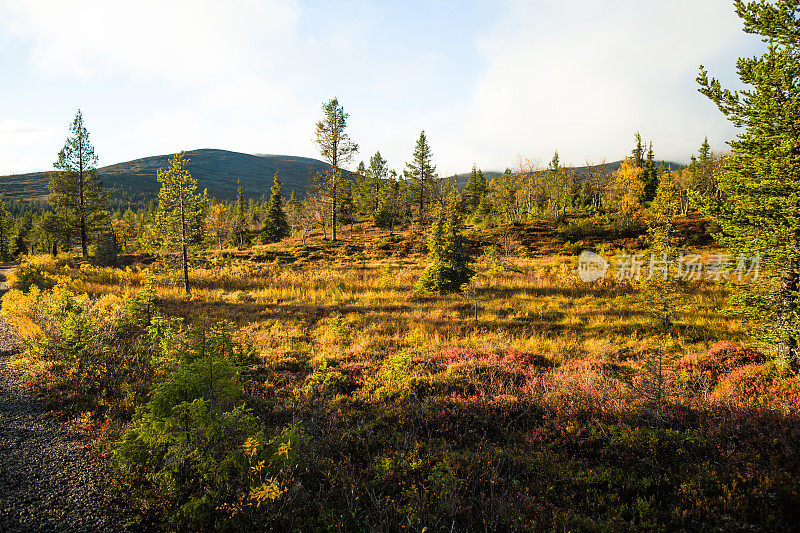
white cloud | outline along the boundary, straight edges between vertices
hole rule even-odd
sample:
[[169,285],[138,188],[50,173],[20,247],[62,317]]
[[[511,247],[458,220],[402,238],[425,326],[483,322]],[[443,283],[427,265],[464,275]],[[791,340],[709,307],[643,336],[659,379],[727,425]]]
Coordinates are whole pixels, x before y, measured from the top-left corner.
[[178,84],[188,84],[218,80],[243,71],[274,68],[284,61],[286,45],[291,43],[299,12],[296,2],[276,0],[248,0],[232,2],[197,0],[114,2],[101,0],[63,1],[28,0],[24,2],[1,2],[2,14],[0,26],[7,35],[31,43],[34,63],[40,72],[53,75],[69,74],[87,78],[121,73],[165,79]]
[[706,135],[719,147],[733,132],[713,105],[696,92],[695,78],[698,65],[718,56],[743,39],[740,25],[727,0],[698,2],[687,0],[653,3],[627,0],[614,2],[572,1],[508,2],[503,15],[485,37],[479,39],[479,48],[489,65],[475,88],[464,129],[463,154],[476,153],[496,166],[501,159],[510,160],[517,153],[547,158],[558,148],[563,159],[579,165],[588,157],[594,160],[619,158],[630,149],[634,132],[639,130],[646,139],[653,139],[657,157],[684,161]]
[[59,148],[58,141],[59,131],[52,127],[7,118],[0,121],[0,175],[5,175],[28,172],[35,168],[40,168],[37,156],[37,151],[40,146],[45,145],[52,147],[53,161]]
[[[24,54],[31,74],[17,83],[56,88],[36,119],[21,111],[17,119],[54,120],[57,140],[40,138],[39,158],[34,161],[32,143],[24,150],[4,148],[3,166],[26,170],[46,168],[64,138],[71,111],[82,106],[103,164],[182,149],[213,147],[250,152],[316,155],[311,139],[322,101],[336,95],[351,115],[351,135],[361,146],[364,161],[378,148],[399,171],[410,157],[419,131],[425,128],[441,173],[463,171],[475,163],[486,169],[502,169],[514,163],[517,153],[548,160],[556,148],[569,163],[581,164],[586,157],[616,159],[630,150],[634,130],[653,140],[658,158],[685,159],[707,135],[716,149],[733,133],[718,111],[695,90],[694,79],[699,62],[714,67],[715,59],[731,71],[744,37],[727,0],[653,2],[580,0],[566,2],[509,0],[489,10],[494,19],[471,21],[459,47],[415,27],[397,27],[392,9],[413,9],[364,1],[347,4],[301,4],[301,0],[194,0],[119,2],[97,1],[0,1],[0,50]],[[34,141],[32,137],[5,132],[5,146]],[[138,88],[127,102],[118,92],[129,86]],[[438,26],[460,22],[455,13],[452,20],[440,20]]]

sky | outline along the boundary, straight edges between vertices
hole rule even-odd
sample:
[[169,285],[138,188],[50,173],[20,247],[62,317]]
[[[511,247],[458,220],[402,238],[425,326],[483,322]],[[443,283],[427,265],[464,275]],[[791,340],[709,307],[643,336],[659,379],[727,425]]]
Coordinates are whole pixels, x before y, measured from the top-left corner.
[[101,166],[148,156],[202,148],[319,157],[312,136],[324,102],[336,96],[349,116],[349,135],[361,147],[351,167],[379,150],[398,172],[409,161],[421,129],[426,132],[439,172],[444,176],[470,169],[503,170],[524,157],[548,161],[556,149],[567,164],[618,160],[631,151],[635,131],[654,144],[656,158],[685,163],[707,135],[713,149],[722,152],[737,132],[711,102],[697,92],[695,78],[701,63],[727,86],[737,88],[735,59],[760,53],[763,46],[757,38],[744,33],[729,0],[503,0],[361,1],[309,0],[72,1],[0,0],[0,175],[51,169],[77,109],[81,109]]

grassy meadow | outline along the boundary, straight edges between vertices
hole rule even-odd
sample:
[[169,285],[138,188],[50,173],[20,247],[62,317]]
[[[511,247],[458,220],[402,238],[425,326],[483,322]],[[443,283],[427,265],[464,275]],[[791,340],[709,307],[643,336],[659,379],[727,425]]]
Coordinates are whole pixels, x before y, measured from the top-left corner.
[[[191,296],[185,295],[169,256],[122,256],[120,268],[94,266],[68,256],[32,256],[20,267],[2,310],[18,328],[20,349],[15,362],[70,420],[97,438],[126,503],[139,510],[142,523],[170,529],[383,530],[595,530],[784,528],[798,518],[798,381],[779,372],[759,351],[746,347],[746,324],[725,312],[728,289],[722,283],[699,281],[681,283],[676,325],[668,335],[659,328],[642,286],[609,277],[590,284],[578,280],[575,246],[545,237],[530,239],[531,226],[472,234],[476,288],[468,295],[420,296],[412,289],[425,264],[424,234],[411,231],[390,235],[358,228],[337,244],[313,237],[305,245],[295,238],[273,245],[211,251],[193,258]],[[593,245],[608,256],[621,251],[624,240]]]

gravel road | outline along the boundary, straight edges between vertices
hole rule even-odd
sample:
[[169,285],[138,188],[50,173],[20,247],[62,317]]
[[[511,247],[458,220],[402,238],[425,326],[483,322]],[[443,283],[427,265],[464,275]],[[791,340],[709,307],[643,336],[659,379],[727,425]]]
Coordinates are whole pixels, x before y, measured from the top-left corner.
[[[94,455],[91,441],[86,437],[72,431],[64,424],[46,416],[44,403],[32,396],[24,386],[19,374],[8,367],[11,349],[7,328],[0,317],[0,532],[31,531],[129,531],[134,528],[124,526],[130,520],[123,512],[108,502],[106,496],[103,463]],[[0,263],[0,296],[5,292],[5,275],[14,265]]]

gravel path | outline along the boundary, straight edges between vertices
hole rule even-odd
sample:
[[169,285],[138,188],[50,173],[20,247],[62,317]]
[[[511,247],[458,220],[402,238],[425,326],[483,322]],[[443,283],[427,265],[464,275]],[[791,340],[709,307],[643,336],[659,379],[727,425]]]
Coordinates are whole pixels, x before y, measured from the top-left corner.
[[[126,517],[106,501],[103,476],[103,466],[92,451],[92,443],[88,438],[70,431],[63,423],[47,418],[44,404],[30,395],[18,374],[7,367],[11,348],[6,326],[0,319],[0,532],[31,531],[126,531]],[[0,263],[0,296],[5,292],[5,275],[12,265]]]

